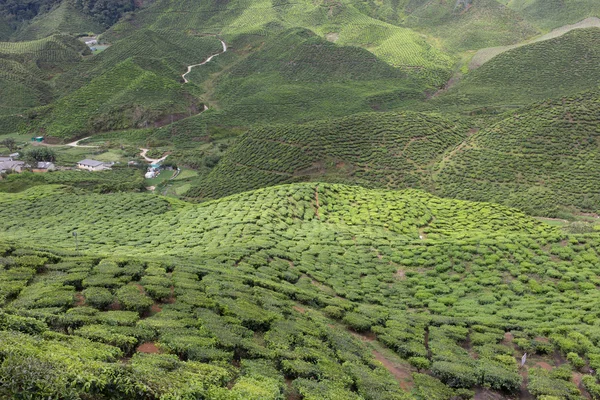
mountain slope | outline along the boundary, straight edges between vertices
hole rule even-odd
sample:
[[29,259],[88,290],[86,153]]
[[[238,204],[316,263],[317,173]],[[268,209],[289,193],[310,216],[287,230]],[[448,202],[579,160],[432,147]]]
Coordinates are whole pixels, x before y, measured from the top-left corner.
[[49,12],[41,14],[23,26],[14,34],[13,39],[20,41],[34,40],[43,38],[60,33],[66,33],[76,35],[81,34],[100,33],[105,29],[100,23],[94,20],[89,16],[84,14],[76,8],[74,4],[67,0],[63,0],[59,5]]
[[441,195],[474,200],[490,201],[521,208],[538,215],[557,216],[560,209],[568,206],[593,212],[600,212],[600,200],[597,189],[600,183],[598,175],[592,172],[600,169],[600,138],[596,122],[600,116],[597,105],[600,98],[598,90],[564,98],[550,100],[506,115],[498,122],[472,136],[461,146],[448,154],[435,173],[434,177]]
[[172,2],[164,0],[158,0],[128,19],[122,21],[107,32],[104,38],[115,41],[132,33],[140,26],[156,29],[184,31],[188,30],[206,33],[218,33],[231,43],[240,38],[276,37],[282,29],[301,28],[309,29],[321,36],[344,45],[359,46],[371,51],[381,59],[415,76],[422,76],[429,85],[440,86],[448,76],[453,64],[453,59],[432,46],[419,35],[411,30],[390,24],[368,16],[358,11],[354,5],[348,2],[326,3],[316,3],[306,0],[293,3],[274,3],[267,1],[236,0],[223,5],[185,1]]
[[326,121],[319,121],[303,125],[278,125],[253,129],[239,139],[238,143],[226,153],[222,160],[200,185],[185,194],[190,197],[213,198],[275,184],[305,180],[348,182],[369,186],[396,188],[409,187],[423,187],[430,164],[448,148],[457,145],[465,136],[465,129],[460,123],[434,115],[411,113],[401,113],[362,114]]
[[[302,395],[306,398],[415,400],[441,393],[447,398],[472,396],[475,389],[491,397],[556,395],[574,398],[585,392],[571,381],[573,367],[582,360],[597,367],[593,306],[598,300],[598,234],[569,236],[516,210],[492,204],[441,199],[419,191],[377,191],[348,186],[312,183],[281,186],[253,191],[197,206],[146,194],[85,194],[55,186],[37,187],[18,194],[0,194],[0,216],[3,242],[0,256],[0,354],[5,354],[0,371],[23,371],[10,377],[19,385],[0,387],[1,395],[20,393],[22,384],[43,379],[45,392],[77,397],[155,399],[185,395],[210,399],[256,398],[273,400]],[[514,359],[528,351],[527,367],[520,374]],[[553,360],[561,360],[578,348],[579,359],[570,354],[564,367],[550,365]],[[587,388],[595,382],[593,376],[583,371]],[[78,233],[78,255],[74,251],[74,228]],[[18,246],[5,241],[20,240]],[[547,302],[541,313],[539,303]]]
[[600,4],[594,0],[574,0],[569,1],[555,0],[499,0],[510,8],[522,15],[529,21],[545,29],[552,29],[567,24],[572,24],[589,17],[600,17]]
[[0,99],[0,114],[9,114],[18,113],[29,108],[49,103],[53,97],[53,91],[48,81],[51,76],[57,75],[71,68],[83,60],[83,55],[90,53],[86,46],[71,36],[65,35],[55,35],[47,38],[34,41],[13,43],[9,42],[0,42],[0,84],[3,89],[4,96]]
[[539,30],[516,12],[506,7],[495,0],[439,1],[409,0],[403,10],[405,15],[403,21],[407,26],[417,29],[435,37],[442,42],[445,48],[451,51],[460,51],[512,44],[520,42],[537,34]]
[[596,87],[600,76],[596,66],[600,60],[600,28],[595,28],[574,30],[558,38],[531,44],[508,51],[495,57],[479,68],[471,72],[460,82],[432,101],[432,105],[468,110],[488,108],[500,108],[520,106],[548,98],[571,94]]

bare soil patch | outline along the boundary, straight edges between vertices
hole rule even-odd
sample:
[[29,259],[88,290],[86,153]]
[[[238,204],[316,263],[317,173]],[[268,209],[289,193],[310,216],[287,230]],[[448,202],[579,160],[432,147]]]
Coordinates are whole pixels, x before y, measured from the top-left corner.
[[393,375],[398,382],[401,388],[406,391],[410,391],[414,385],[412,378],[412,371],[405,367],[399,366],[394,363],[388,359],[382,354],[375,350],[372,351],[373,355],[378,361],[382,363],[385,368]]
[[84,305],[85,305],[85,297],[80,293],[76,293],[75,296],[75,301],[76,299],[74,306],[76,307],[80,307]]
[[294,307],[293,305],[293,309],[303,314],[307,311],[303,308],[299,306],[295,305]]
[[160,353],[160,349],[152,342],[146,342],[141,345],[137,348],[137,352],[143,353],[156,354]]

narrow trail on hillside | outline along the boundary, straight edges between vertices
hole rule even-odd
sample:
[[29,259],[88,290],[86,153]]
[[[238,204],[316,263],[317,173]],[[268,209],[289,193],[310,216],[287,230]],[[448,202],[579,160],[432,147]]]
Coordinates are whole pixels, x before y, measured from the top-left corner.
[[156,164],[161,162],[165,160],[168,156],[169,155],[166,155],[158,159],[153,159],[146,156],[146,153],[151,149],[144,148],[140,148],[141,151],[140,156],[142,157],[148,162],[152,164]]
[[66,146],[74,147],[91,148],[95,148],[99,146],[89,145],[79,145],[79,142],[86,140],[91,138],[91,135],[90,137],[86,137],[75,141],[70,143],[67,143]]
[[182,77],[184,81],[184,83],[189,83],[188,79],[186,77],[191,71],[193,68],[207,64],[209,62],[215,57],[226,52],[227,50],[227,45],[223,40],[219,39],[222,45],[223,49],[223,51],[209,56],[206,60],[201,63],[188,66],[187,68],[187,72],[182,75]]
[[600,27],[600,19],[596,17],[589,17],[577,23],[556,28],[547,34],[512,45],[486,48],[478,50],[469,64],[469,69],[472,70],[478,68],[496,56],[507,51],[530,44],[531,44],[556,38],[576,29],[582,29],[594,27]]

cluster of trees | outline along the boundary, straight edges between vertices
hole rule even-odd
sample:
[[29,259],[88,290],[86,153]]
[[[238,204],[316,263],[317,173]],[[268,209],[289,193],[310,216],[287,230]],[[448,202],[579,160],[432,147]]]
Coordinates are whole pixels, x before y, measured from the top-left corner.
[[86,14],[96,19],[107,27],[118,21],[124,13],[135,10],[135,4],[133,0],[28,0],[24,1],[20,0],[5,0],[0,3],[0,13],[8,20],[17,23],[30,20],[38,15],[49,11],[63,1],[72,1],[82,11]]

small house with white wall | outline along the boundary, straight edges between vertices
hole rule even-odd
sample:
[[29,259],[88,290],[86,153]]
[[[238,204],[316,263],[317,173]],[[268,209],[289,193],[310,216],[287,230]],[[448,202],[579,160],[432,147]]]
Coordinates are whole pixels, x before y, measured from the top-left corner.
[[100,161],[88,159],[84,159],[84,160],[78,162],[77,164],[77,168],[86,170],[91,171],[101,171],[107,169],[111,169],[105,165],[105,163]]

